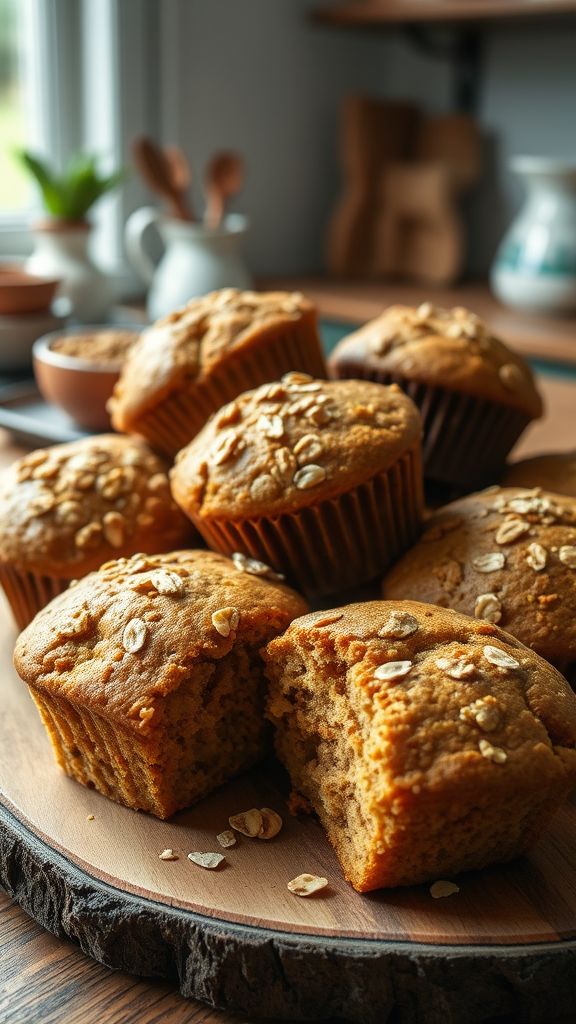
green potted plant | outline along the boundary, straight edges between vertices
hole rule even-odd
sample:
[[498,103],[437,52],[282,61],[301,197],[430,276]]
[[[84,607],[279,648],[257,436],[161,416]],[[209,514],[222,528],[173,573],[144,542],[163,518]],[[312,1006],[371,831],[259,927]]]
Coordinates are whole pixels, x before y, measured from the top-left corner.
[[124,176],[122,170],[106,175],[99,172],[97,158],[90,155],[79,155],[70,160],[61,173],[56,173],[44,160],[28,151],[19,151],[17,157],[39,187],[47,217],[33,226],[35,249],[26,266],[29,271],[40,276],[59,277],[62,281],[57,297],[67,299],[68,313],[78,321],[97,323],[107,316],[114,298],[112,283],[91,261],[88,255],[88,244],[91,225],[87,217],[88,212],[99,199],[118,185]]

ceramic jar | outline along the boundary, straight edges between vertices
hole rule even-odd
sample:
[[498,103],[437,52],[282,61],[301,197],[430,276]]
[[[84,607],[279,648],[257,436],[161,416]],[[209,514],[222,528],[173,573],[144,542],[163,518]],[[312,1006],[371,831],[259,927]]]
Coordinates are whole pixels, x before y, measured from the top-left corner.
[[492,269],[491,282],[495,294],[507,305],[530,312],[567,314],[576,310],[576,164],[543,158],[517,157],[511,161],[511,169],[523,179],[527,192],[525,204],[512,224],[501,243]]
[[[148,315],[153,321],[182,306],[190,299],[224,287],[250,288],[251,278],[242,253],[242,244],[247,231],[247,219],[237,213],[228,215],[219,229],[212,230],[199,223],[193,223],[169,217],[152,207],[145,207],[134,212],[126,223],[126,249],[133,266],[149,285],[148,302]],[[144,234],[151,225],[159,232],[165,250],[159,262],[155,264],[145,248]]]
[[56,300],[56,309],[80,323],[102,322],[106,320],[114,301],[114,290],[111,280],[93,264],[88,254],[88,245],[91,227],[87,222],[74,223],[54,220],[34,226],[35,247],[34,252],[26,262],[26,268],[30,273],[45,277],[56,277],[61,279]]

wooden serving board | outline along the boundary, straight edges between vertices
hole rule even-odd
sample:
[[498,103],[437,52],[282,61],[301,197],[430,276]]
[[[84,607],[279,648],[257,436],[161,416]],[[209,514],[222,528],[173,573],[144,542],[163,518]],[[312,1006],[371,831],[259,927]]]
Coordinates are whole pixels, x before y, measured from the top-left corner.
[[[576,1002],[576,804],[568,804],[559,812],[530,856],[507,865],[460,876],[458,895],[433,901],[427,885],[359,896],[345,882],[320,826],[312,819],[294,819],[286,812],[286,780],[270,763],[218,791],[196,807],[165,823],[118,806],[68,779],[54,764],[50,746],[28,693],[11,666],[16,631],[4,600],[0,597],[0,884],[38,921],[61,938],[69,937],[101,963],[133,974],[176,981],[182,994],[256,1017],[320,1020],[335,1017],[359,1024],[462,1024],[573,1021]],[[219,850],[214,835],[227,826],[228,815],[253,806],[272,806],[286,822],[280,835],[268,843],[243,838],[226,854],[228,866],[210,874],[186,860],[189,850]],[[548,378],[541,381],[549,416],[526,432],[517,455],[574,445],[574,385]],[[304,901],[286,891],[287,880],[304,871],[327,876],[330,886],[316,897]],[[0,465],[23,453],[0,436]],[[181,859],[165,863],[157,857],[166,846],[176,849]]]
[[[38,920],[55,933],[78,941],[85,951],[107,965],[145,976],[178,978],[182,993],[255,1016],[319,1019],[334,1016],[357,1022],[385,1021],[395,1008],[394,1021],[484,1021],[487,1008],[495,1015],[541,1006],[543,1015],[530,1020],[550,1020],[547,1004],[553,990],[556,1013],[569,1014],[576,998],[576,806],[567,804],[559,813],[531,855],[512,864],[459,876],[460,893],[447,899],[432,900],[427,885],[360,896],[344,882],[333,853],[315,819],[291,817],[285,806],[286,784],[272,762],[224,787],[194,808],[165,823],[121,807],[68,779],[55,765],[49,744],[27,691],[10,664],[15,633],[6,607],[0,608],[2,713],[0,719],[0,883]],[[271,806],[285,819],[282,833],[269,843],[240,837],[237,847],[226,851],[227,866],[210,873],[196,866],[185,857],[190,850],[219,850],[215,835],[227,826],[228,815],[255,806]],[[330,888],[311,899],[300,899],[287,891],[286,881],[304,871],[327,876]],[[179,852],[179,861],[162,862],[157,855],[168,846]]]

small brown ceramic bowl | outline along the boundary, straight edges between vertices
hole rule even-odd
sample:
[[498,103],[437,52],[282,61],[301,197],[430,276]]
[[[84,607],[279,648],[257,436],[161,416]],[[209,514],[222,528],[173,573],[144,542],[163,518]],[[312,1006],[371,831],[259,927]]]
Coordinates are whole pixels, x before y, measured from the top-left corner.
[[38,339],[33,346],[33,365],[37,385],[45,400],[65,410],[79,427],[92,431],[108,431],[112,428],[106,407],[129,349],[143,328],[139,325],[133,327],[91,326],[73,327],[63,331],[52,332]]
[[50,307],[60,280],[44,278],[29,274],[20,266],[16,264],[0,264],[0,315],[29,314],[47,311]]

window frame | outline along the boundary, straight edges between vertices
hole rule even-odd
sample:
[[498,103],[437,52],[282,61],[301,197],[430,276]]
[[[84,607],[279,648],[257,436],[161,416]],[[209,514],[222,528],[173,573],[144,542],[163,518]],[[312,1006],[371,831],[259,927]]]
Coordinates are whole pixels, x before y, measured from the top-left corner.
[[[105,169],[129,166],[129,139],[140,133],[160,135],[161,70],[150,76],[152,57],[159,53],[160,3],[156,0],[143,0],[127,3],[122,0],[23,0],[23,19],[27,43],[24,54],[23,69],[26,112],[29,129],[27,145],[59,167],[77,150],[102,154]],[[124,260],[123,230],[126,217],[135,209],[151,199],[135,175],[129,174],[123,186],[97,204],[89,217],[94,226],[92,251],[100,266],[117,280],[119,297],[143,288]],[[25,257],[33,248],[32,224],[44,215],[39,200],[23,211],[0,211],[0,259]]]

